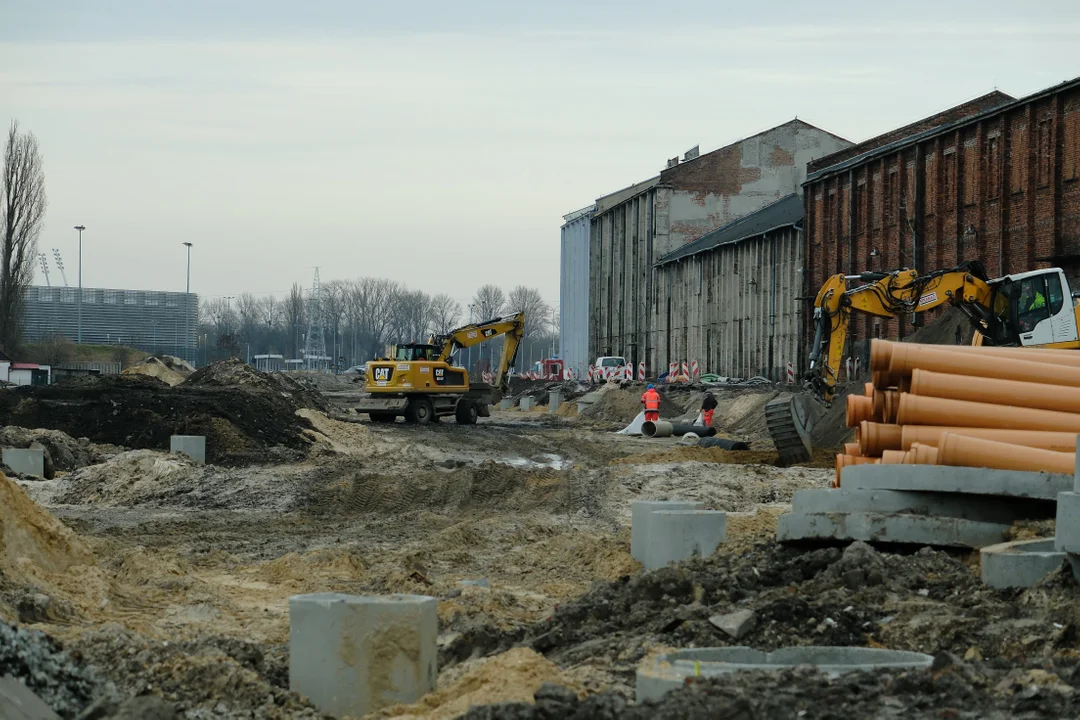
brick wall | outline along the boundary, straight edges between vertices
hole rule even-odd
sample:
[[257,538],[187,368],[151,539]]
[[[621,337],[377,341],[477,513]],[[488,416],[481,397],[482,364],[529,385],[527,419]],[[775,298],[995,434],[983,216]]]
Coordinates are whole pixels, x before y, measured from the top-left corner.
[[[805,187],[807,241],[807,304],[830,274],[915,267],[921,272],[951,267],[965,260],[980,259],[992,277],[1052,266],[1062,266],[1075,289],[1080,289],[1080,79],[1009,104],[992,113],[875,156],[848,168],[826,169]],[[901,338],[913,332],[910,318],[882,319],[855,315],[850,330],[855,341],[876,337]],[[808,342],[811,328],[803,330]],[[919,322],[932,320],[928,313]]]

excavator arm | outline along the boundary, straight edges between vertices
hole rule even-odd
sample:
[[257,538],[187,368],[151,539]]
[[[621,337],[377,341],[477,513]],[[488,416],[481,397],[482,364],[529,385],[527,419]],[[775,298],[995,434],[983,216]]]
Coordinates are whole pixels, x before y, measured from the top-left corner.
[[989,282],[980,263],[971,262],[949,270],[938,271],[922,276],[911,270],[848,276],[841,274],[829,278],[816,297],[814,309],[815,335],[810,356],[810,366],[804,380],[826,404],[831,403],[837,383],[852,311],[888,318],[929,311],[948,302],[964,311],[982,334],[997,332],[1007,310],[1007,300]]
[[449,363],[453,353],[459,349],[465,349],[502,335],[506,335],[496,377],[496,387],[504,394],[509,391],[509,371],[515,360],[519,345],[524,333],[525,317],[523,311],[518,313],[478,323],[471,324],[452,330],[445,335],[435,336],[431,339],[431,344],[442,347],[439,360]]

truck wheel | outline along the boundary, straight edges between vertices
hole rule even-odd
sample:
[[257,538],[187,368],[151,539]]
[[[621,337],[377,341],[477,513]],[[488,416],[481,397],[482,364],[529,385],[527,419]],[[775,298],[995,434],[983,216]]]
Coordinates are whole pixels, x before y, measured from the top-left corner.
[[411,423],[422,425],[428,424],[433,420],[434,412],[431,401],[425,397],[415,397],[410,400],[406,413],[406,420]]
[[372,423],[391,423],[395,422],[396,418],[395,414],[383,413],[369,413],[369,417]]
[[478,411],[475,403],[467,399],[463,399],[458,402],[455,411],[455,416],[457,424],[464,425],[471,425],[477,423]]

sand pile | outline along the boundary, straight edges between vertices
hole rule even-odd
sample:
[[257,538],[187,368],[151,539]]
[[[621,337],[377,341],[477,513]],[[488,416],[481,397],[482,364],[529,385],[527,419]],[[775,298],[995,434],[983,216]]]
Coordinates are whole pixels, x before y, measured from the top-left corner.
[[[613,384],[606,384],[596,391],[596,400],[579,412],[581,417],[611,422],[628,423],[642,411],[641,392],[621,388]],[[665,393],[663,388],[658,388],[661,392],[660,414],[662,418],[673,418],[681,416],[684,412],[684,408]]]
[[533,650],[526,648],[516,648],[506,652],[474,663],[462,673],[463,668],[453,668],[455,679],[440,677],[440,689],[423,697],[417,704],[392,706],[375,714],[373,718],[396,718],[412,720],[450,720],[468,711],[470,707],[507,702],[532,702],[533,696],[543,683],[548,682],[563,686],[584,698],[584,690],[554,664]]
[[156,378],[170,386],[175,386],[185,381],[196,369],[183,360],[172,356],[163,355],[161,356],[152,356],[141,362],[124,369],[121,374],[128,375],[143,375]]
[[31,500],[23,489],[0,473],[0,574],[7,577],[24,579],[33,575],[34,567],[49,573],[62,573],[77,565],[93,565],[95,560],[92,552],[71,530]]

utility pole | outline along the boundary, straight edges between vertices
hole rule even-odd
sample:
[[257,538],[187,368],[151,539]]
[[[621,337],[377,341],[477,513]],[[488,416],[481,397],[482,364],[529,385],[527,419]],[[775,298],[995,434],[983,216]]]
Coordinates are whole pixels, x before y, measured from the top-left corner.
[[78,323],[77,343],[82,344],[82,278],[81,274],[82,254],[82,232],[86,229],[84,225],[73,226],[79,232],[79,249],[78,272],[78,293],[79,293],[77,305]]
[[185,360],[188,362],[194,362],[194,358],[191,357],[190,346],[190,317],[191,313],[190,300],[190,268],[191,248],[194,243],[188,242],[183,242],[187,252],[187,266],[185,298],[184,304],[185,326]]
[[[467,369],[467,377],[471,372],[471,357],[472,345],[468,349],[468,357],[466,371]],[[474,304],[470,303],[468,307],[469,309],[469,324],[471,325],[473,321]]]

